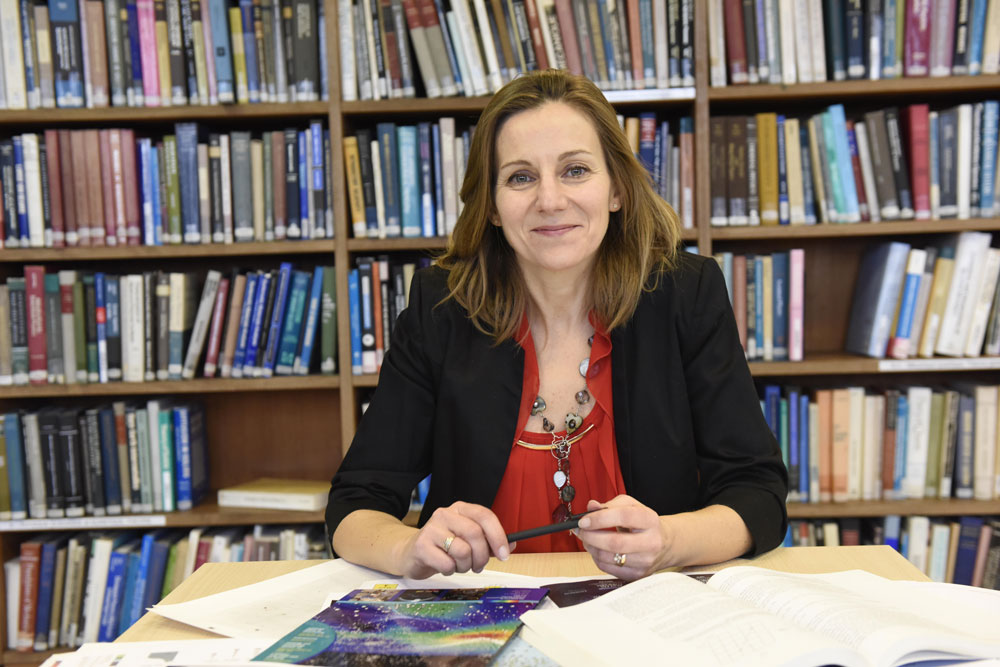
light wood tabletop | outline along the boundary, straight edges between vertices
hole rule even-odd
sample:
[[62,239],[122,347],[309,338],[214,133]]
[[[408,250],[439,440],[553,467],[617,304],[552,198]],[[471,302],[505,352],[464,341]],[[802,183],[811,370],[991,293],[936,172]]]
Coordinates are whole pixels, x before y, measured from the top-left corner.
[[[687,568],[688,571],[713,571],[736,565],[751,565],[795,573],[822,573],[858,569],[891,579],[927,581],[928,577],[889,546],[850,546],[846,547],[782,547],[752,559],[737,559],[712,566]],[[247,585],[318,564],[323,561],[263,561],[265,562],[211,563],[204,564],[161,602],[167,604],[183,602]],[[492,558],[487,569],[536,576],[571,576],[602,575],[586,553],[515,554],[505,563]],[[138,641],[213,638],[215,634],[147,612],[139,621],[115,641]]]

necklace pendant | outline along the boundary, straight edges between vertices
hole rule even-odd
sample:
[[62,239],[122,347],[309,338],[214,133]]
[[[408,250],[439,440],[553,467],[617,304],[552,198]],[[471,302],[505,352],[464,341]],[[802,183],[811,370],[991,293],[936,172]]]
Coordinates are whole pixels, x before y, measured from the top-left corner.
[[543,430],[547,432],[552,432],[554,429],[554,425],[546,418],[548,417],[543,416]]
[[570,502],[574,499],[575,495],[575,488],[568,483],[560,488],[560,499],[564,502]]
[[566,414],[565,422],[567,434],[571,434],[579,428],[582,423],[582,418],[579,414],[573,413]]
[[566,483],[568,479],[566,473],[561,470],[557,470],[553,476],[553,481],[557,489],[562,488]]
[[576,393],[575,398],[576,402],[580,405],[584,405],[588,403],[590,399],[590,394],[586,389],[582,389]]
[[560,523],[567,520],[570,513],[568,509],[565,505],[561,504],[555,508],[552,514],[552,518],[554,523]]
[[531,415],[534,416],[545,410],[547,406],[544,400],[541,396],[537,396],[533,403],[531,410]]
[[580,362],[579,367],[579,372],[582,377],[587,378],[587,371],[589,367],[590,362],[590,358],[585,358]]

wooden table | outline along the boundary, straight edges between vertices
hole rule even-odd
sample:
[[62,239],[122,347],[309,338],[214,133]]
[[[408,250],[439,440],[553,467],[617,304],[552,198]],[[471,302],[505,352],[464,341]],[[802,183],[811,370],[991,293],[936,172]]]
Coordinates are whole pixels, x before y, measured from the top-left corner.
[[[713,571],[736,565],[753,565],[776,570],[798,573],[821,573],[859,569],[891,579],[927,581],[928,577],[889,546],[843,546],[839,547],[782,547],[752,559],[737,559],[713,566],[688,568],[692,571]],[[322,561],[267,561],[238,563],[209,563],[202,566],[164,599],[162,603],[179,603],[246,585],[315,565]],[[505,563],[492,558],[487,569],[536,576],[580,576],[605,574],[596,568],[587,553],[515,554]],[[140,620],[115,641],[137,641],[214,638],[215,634],[147,612]]]

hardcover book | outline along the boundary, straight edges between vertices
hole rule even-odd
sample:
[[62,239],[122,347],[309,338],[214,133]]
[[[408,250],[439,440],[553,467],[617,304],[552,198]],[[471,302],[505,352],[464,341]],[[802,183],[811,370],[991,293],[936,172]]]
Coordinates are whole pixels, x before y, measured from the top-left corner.
[[331,484],[327,481],[269,478],[259,478],[253,481],[224,488],[218,491],[218,504],[222,507],[230,507],[314,511],[325,508]]

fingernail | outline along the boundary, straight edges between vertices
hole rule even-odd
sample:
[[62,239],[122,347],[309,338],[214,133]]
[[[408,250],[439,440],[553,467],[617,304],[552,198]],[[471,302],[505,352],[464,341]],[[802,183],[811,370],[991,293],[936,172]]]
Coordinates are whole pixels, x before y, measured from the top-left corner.
[[498,552],[498,556],[501,561],[507,561],[510,555],[507,546],[501,546]]
[[591,524],[589,517],[583,517],[579,522],[579,527],[586,529],[590,527],[590,522]]
[[578,529],[574,528],[569,531],[575,536],[578,537]]

